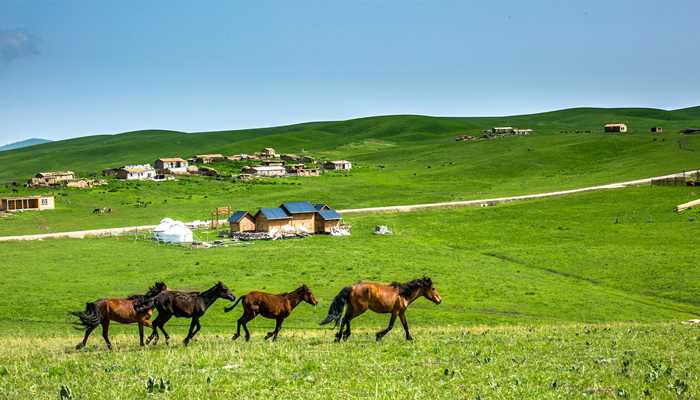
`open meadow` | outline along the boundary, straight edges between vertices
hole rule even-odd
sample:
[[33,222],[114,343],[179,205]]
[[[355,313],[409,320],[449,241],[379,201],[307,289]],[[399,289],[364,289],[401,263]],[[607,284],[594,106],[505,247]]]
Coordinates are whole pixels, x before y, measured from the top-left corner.
[[[605,397],[698,398],[698,381],[699,327],[680,323],[700,316],[700,268],[693,250],[700,232],[700,214],[694,210],[678,215],[671,208],[699,195],[698,188],[646,186],[489,207],[356,215],[345,217],[354,229],[351,237],[316,236],[300,240],[272,241],[223,248],[193,249],[160,244],[131,237],[2,243],[5,278],[1,282],[0,393],[7,398],[56,398],[62,385],[67,385],[75,398],[136,398],[151,394],[165,398],[211,397],[395,398],[400,394],[413,398],[540,398]],[[238,295],[256,289],[274,292],[290,291],[302,283],[309,284],[320,303],[316,308],[302,303],[286,322],[276,343],[262,341],[274,322],[259,318],[250,323],[252,341],[230,341],[241,308],[224,315],[225,301],[219,300],[202,319],[202,332],[187,349],[180,343],[186,332],[186,321],[173,319],[168,325],[172,343],[139,349],[136,326],[111,325],[115,351],[107,351],[98,333],[92,335],[85,350],[73,350],[82,333],[72,329],[68,313],[99,297],[141,293],[156,280],[163,280],[173,289],[204,290],[220,279]],[[438,306],[420,298],[406,313],[416,341],[405,343],[400,324],[379,345],[374,343],[374,333],[386,326],[388,316],[368,313],[353,321],[353,334],[346,343],[333,343],[333,331],[317,326],[332,299],[342,287],[359,280],[406,281],[430,274],[444,301]],[[370,232],[377,224],[388,224],[396,234],[377,237]]]

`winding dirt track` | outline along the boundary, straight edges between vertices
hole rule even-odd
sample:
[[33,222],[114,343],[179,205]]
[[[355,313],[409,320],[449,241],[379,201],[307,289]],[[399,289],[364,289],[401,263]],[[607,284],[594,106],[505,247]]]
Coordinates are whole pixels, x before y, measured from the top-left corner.
[[[474,200],[445,202],[363,208],[338,210],[342,214],[348,214],[382,212],[410,212],[424,209],[475,206],[489,206],[507,202],[548,198],[587,192],[616,189],[627,187],[651,184],[652,180],[683,177],[689,174],[698,174],[700,170],[694,170],[666,175],[595,186],[576,189],[525,195]],[[14,241],[65,238],[74,238],[81,239],[86,237],[119,236],[127,233],[146,232],[153,230],[157,225],[98,229],[66,232],[11,236],[0,236],[0,241]],[[219,222],[225,224],[226,219]]]

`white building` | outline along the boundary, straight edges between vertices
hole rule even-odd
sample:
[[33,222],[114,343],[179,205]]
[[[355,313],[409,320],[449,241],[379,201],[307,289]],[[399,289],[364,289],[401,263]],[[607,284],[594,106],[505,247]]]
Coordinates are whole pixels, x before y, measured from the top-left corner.
[[255,176],[264,177],[278,177],[286,175],[286,169],[282,166],[273,165],[271,166],[256,166],[248,167],[242,172],[248,173]]
[[129,165],[122,167],[117,170],[116,175],[119,179],[132,180],[149,180],[155,178],[156,174],[156,170],[149,164],[145,164],[141,165]]
[[161,173],[183,174],[187,174],[187,168],[189,165],[187,161],[181,158],[161,158],[155,161],[155,168]]
[[337,160],[335,161],[329,161],[323,164],[324,168],[324,169],[333,170],[348,170],[352,169],[352,163],[346,160]]

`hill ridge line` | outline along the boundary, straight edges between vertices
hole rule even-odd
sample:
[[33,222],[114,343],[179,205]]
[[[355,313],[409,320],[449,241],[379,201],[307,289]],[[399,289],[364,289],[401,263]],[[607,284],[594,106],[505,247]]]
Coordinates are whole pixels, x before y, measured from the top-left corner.
[[[411,212],[424,209],[439,208],[451,208],[473,206],[488,206],[516,201],[531,200],[562,196],[597,191],[619,189],[631,186],[637,186],[649,184],[654,180],[680,177],[684,177],[688,174],[695,174],[700,173],[700,169],[686,171],[665,175],[639,179],[581,188],[550,192],[484,199],[457,201],[428,203],[409,205],[400,205],[337,210],[342,214],[352,214],[386,212]],[[97,229],[40,234],[5,236],[0,236],[0,241],[25,241],[49,239],[72,238],[79,239],[91,237],[117,236],[127,233],[149,231],[153,230],[157,225],[138,226]],[[228,220],[220,220],[219,224],[226,224]],[[212,221],[202,221],[208,224]],[[189,221],[188,226],[194,223]]]

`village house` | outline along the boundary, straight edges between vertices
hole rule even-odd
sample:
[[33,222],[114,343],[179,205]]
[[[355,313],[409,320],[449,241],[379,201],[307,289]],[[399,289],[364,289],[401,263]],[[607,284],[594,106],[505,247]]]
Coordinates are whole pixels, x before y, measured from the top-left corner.
[[290,224],[292,217],[286,213],[282,208],[261,208],[254,216],[256,232],[266,232],[270,233],[280,231],[285,226]]
[[199,155],[195,155],[194,160],[195,163],[206,164],[224,160],[226,157],[221,154],[201,154]]
[[315,218],[315,233],[329,233],[340,225],[341,215],[336,211],[332,209],[324,204],[317,204],[314,206],[317,211],[317,214]]
[[156,172],[154,168],[149,164],[144,164],[142,165],[127,165],[117,169],[115,174],[117,178],[127,180],[150,180],[156,177]]
[[512,135],[526,136],[529,135],[533,132],[533,129],[513,129]]
[[289,162],[299,162],[301,159],[301,157],[297,155],[293,154],[283,154],[280,156],[281,160]]
[[25,196],[21,197],[0,197],[0,211],[9,212],[38,210],[38,211],[54,209],[55,207],[55,201],[53,196]]
[[662,127],[654,126],[656,127],[652,127],[650,130],[651,133],[663,133],[663,129]]
[[327,162],[323,164],[324,169],[333,170],[349,170],[352,168],[352,164],[349,161],[345,160],[337,160],[335,161],[327,161]]
[[250,232],[254,232],[256,229],[255,220],[254,216],[253,216],[246,211],[237,211],[228,218],[228,220],[230,227],[230,233]]
[[35,187],[41,187],[56,186],[64,184],[75,179],[75,174],[71,171],[54,171],[52,172],[42,172],[38,173],[35,177],[29,180],[28,186]]
[[316,161],[313,157],[309,156],[302,156],[300,160],[300,162],[307,164],[315,164],[316,162]]
[[262,163],[260,164],[267,166],[283,166],[284,164],[284,162],[280,160],[264,160],[260,162]]
[[155,161],[155,167],[159,174],[164,174],[168,173],[175,174],[186,174],[188,173],[187,169],[189,165],[187,161],[181,158],[177,157],[173,158],[160,158]]
[[261,158],[278,158],[278,154],[276,152],[274,148],[265,148],[259,153]]
[[625,133],[629,130],[628,129],[627,125],[623,123],[610,123],[604,125],[604,132],[609,133]]
[[77,188],[81,189],[90,188],[97,186],[105,185],[108,183],[104,180],[88,179],[76,179],[66,182],[66,187],[73,188]]
[[286,174],[294,176],[319,176],[320,172],[317,168],[306,168],[305,164],[292,164],[285,166]]
[[511,134],[514,132],[514,128],[512,127],[493,127],[491,130],[492,133],[497,134]]
[[317,211],[313,205],[306,201],[299,202],[286,202],[279,206],[292,218],[290,224],[297,229],[302,229],[309,233],[315,232],[315,216]]
[[272,166],[252,166],[244,167],[241,171],[242,173],[260,177],[280,177],[286,175],[286,171],[284,167],[280,165],[274,165]]

